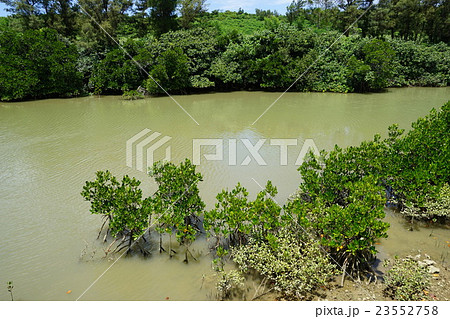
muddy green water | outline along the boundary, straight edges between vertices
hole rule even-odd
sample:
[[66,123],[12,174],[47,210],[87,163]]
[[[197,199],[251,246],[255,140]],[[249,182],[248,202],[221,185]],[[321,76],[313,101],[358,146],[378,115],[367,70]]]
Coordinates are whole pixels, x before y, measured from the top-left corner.
[[[100,217],[89,215],[89,206],[79,195],[85,181],[93,179],[95,171],[108,169],[117,175],[130,174],[144,181],[142,185],[148,195],[156,186],[144,173],[126,165],[125,145],[127,140],[145,128],[173,137],[169,142],[173,161],[178,162],[187,157],[192,158],[192,139],[197,138],[225,138],[224,161],[202,161],[198,169],[205,175],[200,191],[209,209],[213,205],[216,194],[226,187],[233,187],[239,180],[253,195],[260,189],[255,181],[263,185],[269,178],[279,189],[278,199],[281,204],[298,186],[300,179],[295,162],[305,139],[312,139],[319,149],[330,149],[336,144],[342,146],[355,145],[377,133],[385,134],[389,124],[397,123],[404,128],[434,107],[439,107],[450,98],[450,88],[403,88],[380,94],[348,94],[288,93],[253,126],[252,122],[278,97],[278,93],[241,92],[183,96],[175,98],[199,122],[199,126],[171,100],[166,97],[124,102],[120,97],[94,97],[32,101],[20,103],[0,103],[0,293],[0,301],[10,298],[2,283],[13,279],[15,298],[22,300],[74,300],[113,263],[101,258],[101,249],[95,239],[100,223]],[[195,243],[195,253],[200,256],[199,261],[184,265],[181,257],[170,260],[166,255],[155,252],[151,258],[130,257],[120,260],[83,296],[82,300],[164,300],[167,296],[172,300],[209,300],[211,292],[207,283],[212,270],[205,238]],[[411,233],[401,217],[389,212],[386,220],[392,223],[388,238],[378,246],[381,258],[421,249],[436,259],[445,258],[448,254],[449,229],[445,228],[433,229],[422,227]],[[240,165],[248,153],[239,140],[247,138],[254,144],[261,138],[267,140],[259,151],[268,165],[260,166],[253,160],[246,166]],[[298,139],[298,146],[289,146],[288,165],[280,166],[280,148],[269,144],[270,139]],[[237,139],[237,166],[228,165],[228,139]],[[164,157],[164,146],[155,153],[156,160]],[[86,246],[87,254],[80,258]]]

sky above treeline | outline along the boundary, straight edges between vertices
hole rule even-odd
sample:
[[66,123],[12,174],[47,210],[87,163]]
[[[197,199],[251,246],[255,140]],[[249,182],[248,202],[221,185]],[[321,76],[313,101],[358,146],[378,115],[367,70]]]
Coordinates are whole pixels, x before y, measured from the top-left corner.
[[[238,11],[240,7],[246,12],[250,13],[254,13],[256,8],[260,9],[269,10],[276,10],[283,15],[286,11],[286,7],[293,1],[291,0],[244,0],[246,1],[238,0],[207,0],[208,11],[217,10],[223,10]],[[6,6],[2,3],[0,3],[0,16],[5,16],[9,13],[6,12]]]

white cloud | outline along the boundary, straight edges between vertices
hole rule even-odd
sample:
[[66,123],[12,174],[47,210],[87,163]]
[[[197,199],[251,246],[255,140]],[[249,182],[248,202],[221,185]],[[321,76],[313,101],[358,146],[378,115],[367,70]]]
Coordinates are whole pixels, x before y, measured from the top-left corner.
[[246,11],[254,10],[255,6],[257,3],[257,1],[251,0],[246,0],[245,2],[241,0],[212,0],[208,1],[210,5],[210,9],[216,9],[225,10],[236,11],[240,8],[244,9]]

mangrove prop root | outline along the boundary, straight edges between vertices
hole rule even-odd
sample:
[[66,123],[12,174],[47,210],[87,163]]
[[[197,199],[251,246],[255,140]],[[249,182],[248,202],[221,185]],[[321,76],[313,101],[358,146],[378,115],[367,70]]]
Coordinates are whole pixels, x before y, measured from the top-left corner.
[[160,253],[165,252],[165,250],[162,245],[162,235],[160,232],[159,237],[159,251]]
[[105,219],[98,234],[97,240],[98,239],[99,239],[105,225],[108,220],[108,219],[105,218]]

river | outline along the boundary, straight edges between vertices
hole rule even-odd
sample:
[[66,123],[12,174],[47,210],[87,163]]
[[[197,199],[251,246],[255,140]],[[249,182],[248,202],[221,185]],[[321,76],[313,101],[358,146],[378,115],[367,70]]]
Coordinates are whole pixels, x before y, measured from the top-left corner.
[[[282,204],[301,182],[295,163],[307,139],[320,149],[330,149],[336,144],[342,146],[355,145],[379,132],[385,137],[389,124],[397,123],[403,128],[410,128],[410,123],[427,114],[431,108],[443,105],[450,98],[450,88],[412,88],[390,89],[386,93],[370,94],[295,93],[287,93],[255,123],[256,119],[279,97],[279,93],[255,92],[237,92],[179,96],[174,97],[192,118],[168,97],[129,101],[113,96],[54,99],[0,104],[0,284],[13,280],[16,300],[76,300],[113,262],[104,259],[96,237],[101,222],[99,217],[89,214],[89,205],[80,195],[84,181],[93,179],[96,171],[108,169],[118,176],[131,175],[143,181],[142,187],[147,195],[156,189],[155,183],[137,168],[135,147],[133,151],[131,168],[126,163],[126,141],[146,128],[160,134],[172,138],[154,152],[155,159],[163,159],[168,145],[172,161],[179,162],[187,157],[193,159],[193,140],[213,139],[222,141],[223,160],[208,160],[202,155],[215,152],[213,146],[203,147],[198,169],[205,177],[199,188],[208,209],[213,206],[217,193],[240,182],[250,191],[251,197],[270,179],[279,189],[277,200]],[[205,300],[211,299],[211,291],[205,283],[211,275],[211,259],[203,237],[193,247],[200,260],[186,265],[182,263],[182,256],[171,259],[155,251],[151,258],[131,257],[121,259],[83,295],[82,300]],[[431,229],[420,227],[411,233],[403,218],[389,211],[386,220],[392,223],[388,238],[379,244],[380,258],[421,249],[436,259],[445,259],[448,254],[448,228]],[[279,138],[298,144],[287,147],[287,165],[281,165],[281,147],[276,145]],[[259,164],[244,143],[247,139],[251,146],[264,139],[258,152],[266,165]],[[0,300],[8,300],[9,296],[6,287],[0,286]],[[231,144],[236,143],[236,155],[234,159]]]

